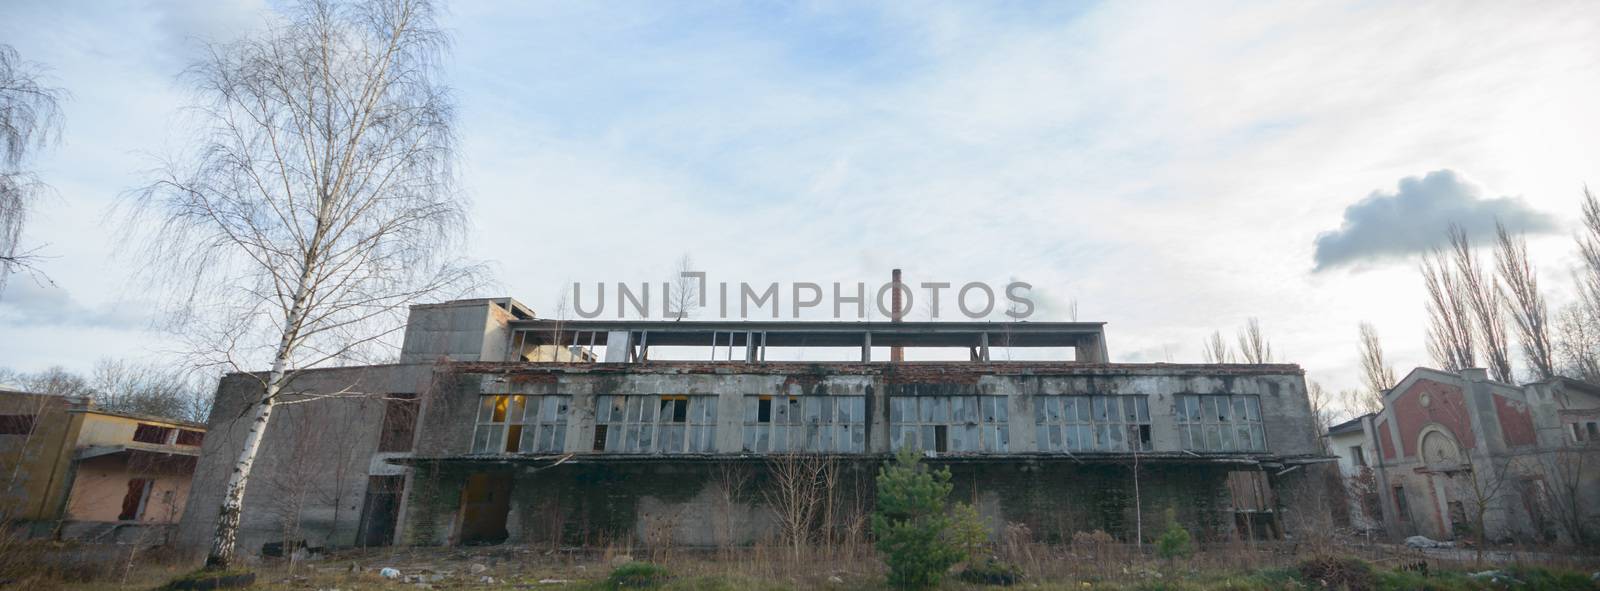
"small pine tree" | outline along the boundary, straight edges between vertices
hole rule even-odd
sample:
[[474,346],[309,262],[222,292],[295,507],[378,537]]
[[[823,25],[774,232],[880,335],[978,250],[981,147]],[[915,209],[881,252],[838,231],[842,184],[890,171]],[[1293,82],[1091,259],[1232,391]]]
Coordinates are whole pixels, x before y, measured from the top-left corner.
[[921,464],[915,451],[908,448],[899,453],[894,463],[880,469],[877,479],[877,501],[872,518],[873,531],[877,538],[876,547],[884,556],[889,568],[888,583],[898,589],[922,589],[936,587],[948,569],[966,558],[959,532],[951,532],[954,521],[946,511],[946,500],[952,489],[949,468],[933,471]]
[[1193,550],[1191,534],[1177,522],[1175,509],[1170,507],[1165,511],[1166,521],[1166,529],[1156,542],[1157,553],[1161,558],[1170,559],[1190,556]]

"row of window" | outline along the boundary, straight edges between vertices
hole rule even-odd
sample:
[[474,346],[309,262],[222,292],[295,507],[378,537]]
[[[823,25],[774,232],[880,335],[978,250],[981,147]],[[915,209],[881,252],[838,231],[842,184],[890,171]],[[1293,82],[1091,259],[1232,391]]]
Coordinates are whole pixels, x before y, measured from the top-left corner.
[[[707,395],[603,395],[596,398],[596,425],[589,451],[633,453],[706,453],[715,451],[719,397]],[[742,449],[747,452],[864,452],[866,420],[864,396],[790,396],[748,395],[743,400]],[[889,398],[891,446],[941,452],[1010,452],[1008,398],[999,396],[918,396]],[[1049,452],[1123,452],[1152,450],[1148,396],[1037,396],[1032,399],[1038,450]],[[482,396],[473,446],[473,453],[543,453],[564,451],[570,396]],[[1179,443],[1184,450],[1234,452],[1267,450],[1258,397],[1243,395],[1177,395]]]
[[1261,417],[1259,397],[1251,395],[1181,395],[1176,397],[1178,405],[1177,420],[1182,449],[1216,451],[1265,451],[1265,432]]
[[742,450],[749,452],[824,452],[857,453],[865,451],[865,398],[861,396],[821,396],[809,397],[755,395],[745,397]]

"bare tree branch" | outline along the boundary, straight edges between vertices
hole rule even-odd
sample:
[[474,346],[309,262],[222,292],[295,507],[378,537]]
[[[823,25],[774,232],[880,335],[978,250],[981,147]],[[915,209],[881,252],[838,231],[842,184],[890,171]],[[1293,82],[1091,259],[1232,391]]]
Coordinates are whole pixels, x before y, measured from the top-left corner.
[[1457,371],[1475,366],[1477,345],[1468,304],[1470,297],[1462,286],[1462,282],[1451,267],[1451,262],[1442,250],[1435,249],[1424,255],[1420,267],[1427,293],[1427,309],[1429,318],[1428,339],[1428,349],[1436,364],[1445,371]]
[[1466,298],[1479,344],[1486,358],[1491,375],[1495,380],[1508,383],[1514,382],[1503,313],[1505,307],[1502,303],[1504,295],[1497,278],[1485,274],[1474,253],[1468,236],[1462,227],[1452,224],[1448,233],[1459,285]]
[[1273,362],[1273,355],[1270,342],[1264,335],[1260,326],[1259,319],[1252,317],[1247,320],[1246,326],[1239,330],[1237,337],[1240,354],[1246,364],[1264,364]]
[[1363,412],[1375,412],[1381,409],[1381,399],[1385,392],[1394,387],[1397,382],[1394,367],[1386,359],[1378,333],[1373,325],[1363,321],[1360,325],[1360,348],[1363,379],[1366,390],[1358,398],[1356,407]]
[[[209,55],[186,73],[198,97],[195,153],[173,160],[132,201],[130,228],[143,245],[148,279],[165,283],[170,327],[185,329],[198,363],[236,367],[269,362],[271,370],[254,374],[262,383],[261,397],[249,406],[251,426],[229,481],[207,565],[225,568],[232,560],[242,500],[261,437],[282,394],[295,393],[289,384],[306,368],[377,360],[392,349],[410,304],[459,297],[481,284],[482,268],[451,256],[465,234],[464,201],[454,189],[453,105],[448,90],[439,81],[438,63],[446,44],[430,0],[304,0],[293,5],[281,24],[230,44],[210,46]],[[297,402],[353,395],[352,391],[293,398]]]
[[1210,337],[1204,342],[1202,350],[1205,362],[1215,364],[1234,363],[1234,358],[1226,342],[1219,331],[1214,331]]
[[1511,314],[1524,358],[1537,380],[1547,380],[1555,376],[1555,364],[1547,308],[1538,286],[1537,271],[1529,259],[1525,237],[1518,235],[1512,235],[1503,225],[1496,223],[1497,240],[1496,259],[1498,275],[1509,297],[1502,293],[1501,298]]
[[60,121],[60,102],[68,96],[64,90],[47,86],[40,82],[43,68],[36,64],[24,61],[10,45],[0,44],[0,292],[4,289],[7,278],[17,271],[27,271],[47,281],[37,267],[40,257],[37,247],[21,248],[22,233],[30,209],[39,196],[48,190],[47,186],[25,167],[33,152],[46,146],[59,137]]

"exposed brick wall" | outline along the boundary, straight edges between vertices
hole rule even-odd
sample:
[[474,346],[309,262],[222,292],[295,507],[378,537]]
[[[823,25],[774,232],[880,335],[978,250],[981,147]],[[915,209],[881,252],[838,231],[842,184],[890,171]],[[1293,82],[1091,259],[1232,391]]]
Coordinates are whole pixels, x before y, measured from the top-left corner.
[[1493,399],[1496,412],[1506,445],[1511,446],[1532,445],[1538,443],[1532,417],[1527,404],[1523,402],[1510,399],[1502,396],[1494,395]]
[[[1402,457],[1416,457],[1420,431],[1429,423],[1438,423],[1449,429],[1464,449],[1475,448],[1476,437],[1471,428],[1471,421],[1461,388],[1455,385],[1420,378],[1407,390],[1394,399],[1391,405],[1399,429]],[[1425,408],[1421,402],[1425,394],[1430,402]]]

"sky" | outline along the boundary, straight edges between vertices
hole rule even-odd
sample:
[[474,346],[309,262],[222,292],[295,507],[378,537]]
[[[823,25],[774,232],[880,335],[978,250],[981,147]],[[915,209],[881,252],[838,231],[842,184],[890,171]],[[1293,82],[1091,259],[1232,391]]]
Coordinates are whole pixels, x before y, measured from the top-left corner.
[[[1104,321],[1113,362],[1199,362],[1203,338],[1258,318],[1279,360],[1296,363],[1330,390],[1358,387],[1358,323],[1373,322],[1401,373],[1427,362],[1418,253],[1441,240],[1449,222],[1486,237],[1496,218],[1526,232],[1549,298],[1557,306],[1571,299],[1575,225],[1584,184],[1600,182],[1600,8],[1585,2],[1113,2],[1099,3],[957,2],[472,2],[451,4],[442,22],[455,41],[444,72],[457,100],[462,190],[471,203],[472,234],[464,256],[490,263],[497,281],[489,294],[511,296],[548,315],[573,282],[658,282],[670,277],[685,254],[715,282],[882,282],[896,266],[912,281],[1026,281],[1034,286],[1035,321],[1066,320]],[[184,139],[171,130],[192,97],[177,77],[208,40],[228,40],[261,27],[275,3],[256,0],[168,1],[7,0],[0,3],[0,41],[49,68],[48,81],[69,91],[62,139],[31,164],[55,192],[34,210],[23,244],[41,245],[48,282],[14,276],[0,299],[0,366],[88,369],[99,357],[163,360],[178,346],[153,328],[149,287],[136,282],[110,210]]]

